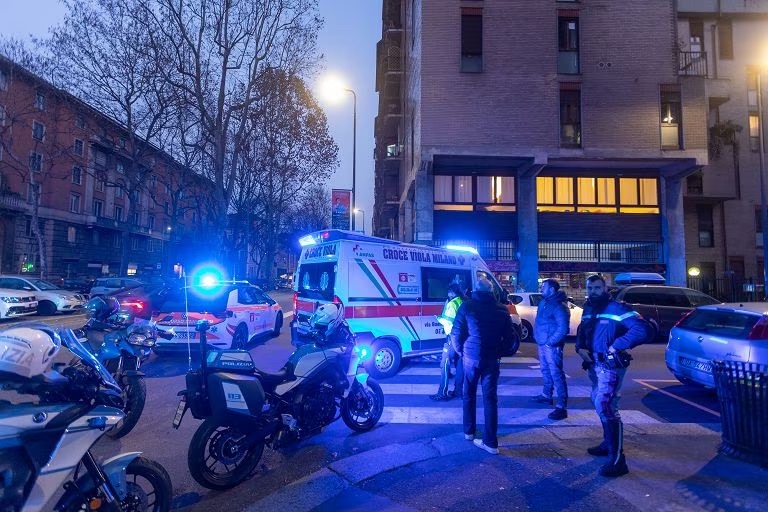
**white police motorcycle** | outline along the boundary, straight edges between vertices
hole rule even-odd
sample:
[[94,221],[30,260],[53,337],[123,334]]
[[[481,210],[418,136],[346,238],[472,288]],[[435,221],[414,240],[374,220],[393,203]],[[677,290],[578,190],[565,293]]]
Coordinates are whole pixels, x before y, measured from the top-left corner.
[[142,511],[163,512],[170,510],[172,494],[170,477],[162,466],[141,456],[140,452],[123,453],[102,462],[96,460],[89,450],[100,437],[123,419],[121,390],[105,367],[83,346],[69,329],[54,329],[42,323],[20,323],[0,330],[0,387],[6,400],[0,400],[0,512],[50,510],[50,504],[63,487],[64,492],[52,508],[58,511]]
[[348,427],[357,432],[367,432],[377,424],[383,411],[384,396],[380,385],[366,373],[362,362],[372,353],[369,347],[357,345],[339,306],[331,303],[320,306],[310,320],[314,342],[304,345],[296,350],[277,374],[269,374],[256,368],[249,352],[240,350],[209,350],[205,335],[208,325],[206,321],[199,321],[196,327],[200,334],[201,369],[189,371],[173,424],[177,429],[187,409],[191,410],[193,417],[204,420],[193,436],[188,452],[188,467],[193,478],[202,486],[218,490],[234,487],[252,475],[261,458],[265,446],[278,450],[317,433],[340,416]]

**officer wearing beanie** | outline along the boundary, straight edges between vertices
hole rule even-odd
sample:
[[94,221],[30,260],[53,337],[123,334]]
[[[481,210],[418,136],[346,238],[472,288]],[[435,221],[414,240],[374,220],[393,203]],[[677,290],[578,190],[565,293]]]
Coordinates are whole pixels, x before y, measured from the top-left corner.
[[617,405],[619,392],[631,358],[626,351],[651,339],[654,333],[652,327],[636,312],[623,303],[615,301],[608,292],[604,278],[599,275],[591,275],[586,282],[587,299],[577,333],[576,350],[583,360],[583,368],[587,370],[592,386],[591,398],[602,424],[604,438],[602,444],[587,449],[591,455],[602,456],[609,455],[609,461],[600,468],[600,474],[607,477],[618,477],[629,472],[623,452],[623,427]]

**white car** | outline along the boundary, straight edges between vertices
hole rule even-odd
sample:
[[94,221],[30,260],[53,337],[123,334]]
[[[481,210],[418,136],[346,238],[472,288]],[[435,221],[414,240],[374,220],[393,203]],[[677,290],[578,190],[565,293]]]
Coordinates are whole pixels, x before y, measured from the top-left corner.
[[33,292],[31,292],[9,289],[0,289],[0,319],[14,318],[15,317],[36,314],[37,312],[38,302]]
[[0,288],[4,288],[31,292],[36,298],[38,302],[37,311],[40,315],[52,315],[58,312],[73,312],[83,309],[87,300],[84,295],[63,289],[49,282],[34,276],[18,275],[2,275],[0,278]]
[[[541,293],[519,292],[521,293],[510,293],[507,298],[511,304],[514,304],[521,319],[521,341],[528,342],[534,341],[533,334],[533,328],[536,316],[538,303],[543,299]],[[570,310],[570,323],[568,336],[575,336],[578,326],[581,321],[583,309],[569,300],[567,304]]]

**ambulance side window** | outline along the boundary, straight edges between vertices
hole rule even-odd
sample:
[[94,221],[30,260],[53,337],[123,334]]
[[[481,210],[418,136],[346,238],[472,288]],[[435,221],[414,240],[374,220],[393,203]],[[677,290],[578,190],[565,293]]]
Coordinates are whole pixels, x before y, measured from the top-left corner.
[[464,287],[468,287],[471,282],[471,275],[469,270],[463,269],[440,268],[428,267],[422,267],[422,302],[441,302],[446,300],[448,287],[451,282],[459,282]]

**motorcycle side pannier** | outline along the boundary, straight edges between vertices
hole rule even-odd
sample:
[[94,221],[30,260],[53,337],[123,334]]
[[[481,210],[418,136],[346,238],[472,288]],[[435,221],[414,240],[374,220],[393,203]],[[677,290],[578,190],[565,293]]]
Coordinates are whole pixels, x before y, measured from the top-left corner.
[[245,417],[257,416],[261,414],[265,399],[265,394],[261,383],[255,376],[232,373],[223,373],[219,372],[208,375],[208,390],[213,416],[226,420],[236,421],[241,420]]

